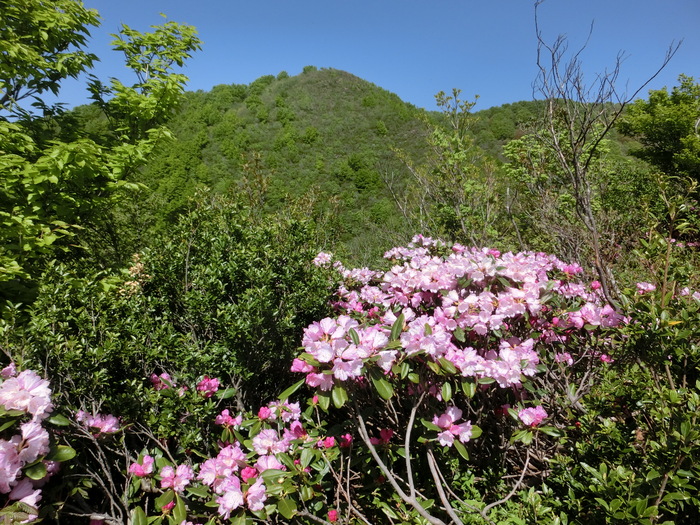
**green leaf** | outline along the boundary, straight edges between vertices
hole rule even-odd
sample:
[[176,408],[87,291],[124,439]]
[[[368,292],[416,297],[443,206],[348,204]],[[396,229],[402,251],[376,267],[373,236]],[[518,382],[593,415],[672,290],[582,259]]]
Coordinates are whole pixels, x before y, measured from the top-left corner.
[[207,487],[201,486],[188,486],[186,490],[187,490],[188,494],[201,498],[210,498],[211,494]]
[[385,400],[389,400],[393,395],[394,391],[393,387],[384,377],[381,373],[373,373],[371,377],[372,382],[377,392],[381,398]]
[[455,439],[453,443],[454,447],[463,458],[468,461],[469,459],[469,455],[466,449],[462,443],[457,439]]
[[453,363],[446,359],[441,357],[440,359],[439,357],[439,362],[441,365],[443,370],[449,374],[453,375],[457,373],[457,369]]
[[277,509],[284,518],[288,520],[292,519],[295,514],[297,510],[296,502],[290,498],[284,498],[286,499],[279,500],[277,504]]
[[473,425],[472,424],[471,437],[472,440],[477,438],[481,436],[482,434],[482,430],[479,426]]
[[443,401],[447,403],[452,399],[452,388],[451,383],[447,382],[442,385],[442,387],[441,392]]
[[405,319],[403,312],[396,320],[392,326],[390,338],[391,341],[398,339],[403,330]]
[[65,427],[70,425],[70,420],[64,416],[62,415],[58,414],[48,418],[48,422],[53,425]]
[[217,398],[221,400],[228,399],[234,396],[236,392],[236,388],[225,388],[227,389],[219,390],[216,395],[219,397]]
[[348,333],[352,341],[355,346],[359,346],[360,344],[360,340],[359,336],[356,331],[352,328],[348,329]]
[[131,521],[133,525],[148,525],[147,517],[142,507],[138,506],[133,510],[132,515]]
[[39,461],[24,469],[26,476],[33,480],[39,480],[45,477],[47,473],[47,469],[45,465],[42,461]]
[[339,385],[335,385],[332,390],[332,399],[333,403],[336,408],[341,408],[348,400],[348,395],[346,390],[343,386]]
[[463,329],[459,327],[456,327],[453,332],[454,337],[460,342],[464,343],[466,339],[465,338],[465,333]]
[[294,393],[305,383],[305,379],[302,379],[289,387],[280,394],[279,399],[281,401],[285,401]]
[[538,427],[538,431],[542,432],[550,436],[555,437],[559,437],[561,436],[561,432],[557,429],[555,427],[549,426],[541,426],[543,427]]
[[60,445],[53,449],[45,459],[52,461],[63,462],[68,461],[76,456],[76,452],[71,446]]
[[461,382],[461,386],[462,390],[467,397],[471,398],[475,395],[477,386],[473,380],[466,379]]
[[330,397],[328,393],[324,392],[320,392],[317,394],[318,398],[318,404],[321,409],[325,412],[327,412],[330,405]]
[[172,516],[175,520],[175,522],[179,524],[186,521],[187,515],[187,510],[183,499],[176,493],[175,501],[176,499],[176,504],[173,510]]
[[162,509],[166,505],[170,503],[174,499],[175,495],[174,491],[170,489],[168,490],[155,499],[155,504],[157,509]]
[[429,421],[425,420],[422,419],[421,422],[428,430],[432,430],[438,432],[440,432],[442,429],[433,423]]

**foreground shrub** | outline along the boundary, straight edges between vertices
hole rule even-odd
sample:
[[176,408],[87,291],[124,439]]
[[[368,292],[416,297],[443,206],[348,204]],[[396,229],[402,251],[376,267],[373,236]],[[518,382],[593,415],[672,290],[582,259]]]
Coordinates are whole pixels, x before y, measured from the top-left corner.
[[[211,504],[219,518],[236,523],[252,518],[273,522],[289,520],[316,521],[482,522],[505,516],[501,508],[527,486],[541,484],[547,463],[561,447],[559,440],[582,414],[581,400],[608,362],[609,333],[623,318],[602,301],[597,283],[579,283],[580,268],[541,253],[508,254],[450,246],[418,236],[413,245],[386,253],[393,265],[389,271],[345,270],[336,263],[342,282],[336,298],[337,315],[309,324],[302,342],[304,351],[292,362],[292,369],[306,376],[280,396],[280,401],[251,413],[222,412],[216,420],[224,427],[218,447],[202,462],[184,458],[173,462],[155,449],[145,451],[157,466],[145,476],[136,476],[136,484],[161,485],[157,502],[146,491],[134,515],[146,520],[147,508],[161,508],[160,520],[214,519],[206,509]],[[305,383],[317,391],[304,409],[286,398]],[[526,508],[508,518],[514,523],[527,518]],[[331,256],[321,254],[315,261],[321,265],[333,265]],[[140,460],[133,469],[139,473],[145,464]]]

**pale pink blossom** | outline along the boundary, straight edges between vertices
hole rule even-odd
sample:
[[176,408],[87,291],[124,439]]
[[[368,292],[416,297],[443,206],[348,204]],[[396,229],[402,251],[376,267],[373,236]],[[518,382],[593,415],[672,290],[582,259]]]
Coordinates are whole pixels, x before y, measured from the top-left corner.
[[16,365],[12,362],[7,366],[3,368],[0,372],[0,376],[4,379],[9,379],[7,378],[15,377],[17,373]]
[[221,489],[222,495],[215,500],[219,504],[218,511],[219,515],[226,519],[230,517],[231,512],[244,504],[244,499],[240,484],[240,480],[235,476],[229,476],[223,483]]
[[531,407],[523,409],[519,411],[518,416],[523,423],[527,426],[535,427],[541,423],[548,415],[544,408],[540,404],[536,407]]
[[176,469],[171,466],[164,466],[161,470],[160,474],[161,480],[160,484],[163,489],[171,488],[176,492],[181,493],[194,477],[194,473],[191,467],[187,465],[178,465]]
[[656,290],[656,286],[654,284],[646,282],[638,282],[637,284],[636,282],[637,291],[639,295],[646,293]]
[[245,497],[248,507],[252,511],[259,511],[263,509],[266,498],[266,487],[264,486],[262,478],[258,477],[254,484],[249,487],[245,495]]
[[154,463],[154,458],[149,455],[144,455],[141,465],[137,462],[130,465],[128,471],[132,474],[138,477],[142,477],[150,475],[153,471]]
[[30,414],[38,419],[42,419],[46,418],[53,408],[50,398],[51,394],[49,386],[49,382],[43,379],[31,370],[24,370],[15,377],[11,377],[4,381],[0,386],[0,403],[8,410],[21,410]]
[[228,409],[224,409],[220,414],[215,417],[215,424],[226,426],[238,426],[242,424],[242,415],[240,414],[235,417],[235,418],[230,415],[230,411]]

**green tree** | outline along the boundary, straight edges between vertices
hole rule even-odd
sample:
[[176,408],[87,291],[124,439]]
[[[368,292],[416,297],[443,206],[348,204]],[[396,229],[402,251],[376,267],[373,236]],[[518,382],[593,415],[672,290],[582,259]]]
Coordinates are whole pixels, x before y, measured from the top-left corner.
[[670,93],[666,88],[649,91],[649,100],[638,100],[630,105],[619,127],[621,132],[640,141],[643,146],[632,153],[655,166],[667,175],[678,176],[688,176],[700,182],[700,85],[691,76],[679,75],[679,86],[673,87]]
[[[182,64],[201,44],[193,27],[168,22],[151,33],[142,34],[124,26],[114,42],[115,48],[125,54],[126,62],[139,79],[135,85],[127,86],[114,79],[108,87],[93,78],[88,85],[105,123],[96,133],[83,131],[79,125],[80,119],[66,117],[59,105],[49,108],[39,97],[47,91],[57,93],[62,80],[88,71],[96,57],[82,50],[89,27],[97,25],[97,11],[85,9],[81,2],[63,0],[51,3],[34,0],[2,2],[3,24],[0,63],[0,170],[3,175],[0,184],[0,298],[22,301],[31,299],[33,285],[46,259],[77,244],[106,264],[106,255],[117,253],[115,245],[119,238],[110,214],[125,190],[138,188],[130,179],[160,140],[169,135],[164,123],[180,99],[186,78],[172,71],[173,66]],[[19,104],[30,96],[44,115],[36,115]]]
[[502,239],[497,224],[500,220],[498,196],[498,180],[494,162],[476,143],[470,130],[476,119],[470,112],[476,102],[464,101],[459,98],[460,90],[454,89],[451,95],[441,92],[436,95],[437,104],[442,110],[443,125],[429,125],[428,143],[431,151],[427,162],[421,165],[414,165],[403,152],[398,152],[414,179],[405,196],[399,196],[397,190],[392,190],[397,204],[406,217],[413,222],[416,231],[420,231],[476,245],[494,244]]
[[32,96],[40,106],[44,106],[39,96],[48,91],[57,95],[61,80],[77,76],[91,67],[97,56],[83,50],[89,33],[88,28],[99,24],[97,11],[85,8],[82,3],[71,0],[56,0],[50,3],[36,0],[2,0],[0,4],[0,97],[0,117],[18,116],[27,112],[18,103]]

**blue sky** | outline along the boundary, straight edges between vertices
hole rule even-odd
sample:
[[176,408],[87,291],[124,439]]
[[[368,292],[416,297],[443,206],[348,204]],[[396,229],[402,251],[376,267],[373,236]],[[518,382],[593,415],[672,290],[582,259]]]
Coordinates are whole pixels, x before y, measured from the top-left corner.
[[[103,20],[100,28],[91,30],[90,50],[102,59],[94,71],[104,81],[111,76],[129,80],[119,53],[109,50],[110,35],[124,23],[140,31],[163,21],[162,12],[169,20],[195,25],[204,43],[185,68],[190,90],[208,90],[216,84],[249,83],[261,76],[286,71],[291,75],[299,74],[305,65],[345,70],[399,95],[402,99],[422,108],[435,109],[434,94],[441,90],[462,89],[464,99],[480,95],[476,110],[532,98],[532,82],[536,74],[536,46],[532,0],[201,0],[84,0],[85,5],[98,10]],[[582,58],[588,78],[614,64],[618,51],[626,54],[618,87],[632,91],[658,68],[670,43],[683,39],[683,44],[668,67],[647,89],[674,86],[680,72],[700,79],[700,0],[548,0],[540,6],[540,24],[546,41],[552,41],[560,34],[567,35],[572,49],[584,44],[593,21],[592,38]],[[70,105],[87,102],[83,82],[68,82],[59,97]]]

